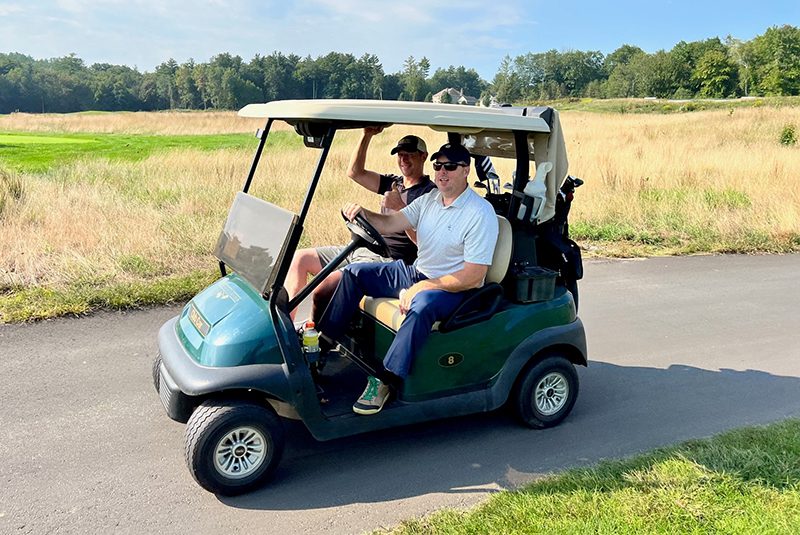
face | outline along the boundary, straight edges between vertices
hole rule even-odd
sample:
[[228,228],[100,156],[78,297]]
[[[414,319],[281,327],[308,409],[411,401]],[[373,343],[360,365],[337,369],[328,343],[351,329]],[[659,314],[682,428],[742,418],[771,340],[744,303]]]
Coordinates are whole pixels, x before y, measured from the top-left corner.
[[[435,182],[442,195],[446,198],[454,198],[461,194],[467,187],[467,179],[469,172],[469,166],[460,166],[449,172],[443,165],[439,170],[435,170]],[[437,159],[437,163],[449,163],[446,157],[441,157]]]
[[427,153],[423,153],[416,151],[413,152],[399,151],[396,153],[399,170],[404,177],[410,177],[415,178],[419,177],[423,174],[424,164],[427,157]]

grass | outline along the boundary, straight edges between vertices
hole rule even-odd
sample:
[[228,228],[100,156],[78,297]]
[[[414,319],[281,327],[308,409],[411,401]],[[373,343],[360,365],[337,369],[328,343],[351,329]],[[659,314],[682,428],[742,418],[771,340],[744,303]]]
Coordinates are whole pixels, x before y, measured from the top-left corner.
[[[7,169],[28,173],[42,173],[70,162],[88,158],[104,158],[112,160],[140,161],[155,153],[173,151],[181,149],[212,150],[219,150],[231,148],[247,148],[253,151],[258,142],[253,136],[244,134],[188,135],[143,135],[121,134],[64,134],[57,136],[35,133],[22,134],[6,132],[0,132],[0,159]],[[268,138],[271,144],[289,143],[293,140],[288,132],[278,132]]]
[[472,511],[444,510],[425,518],[405,522],[391,532],[395,534],[464,534],[605,533],[612,534],[664,533],[792,534],[800,532],[800,420],[789,420],[769,426],[737,430],[709,439],[692,441],[627,460],[604,462],[592,468],[576,469],[552,476],[516,491],[497,494]]
[[[232,200],[247,175],[257,140],[250,134],[258,125],[229,113],[172,113],[146,113],[42,115],[14,114],[0,117],[0,270],[0,322],[21,321],[68,313],[84,313],[100,307],[133,306],[154,302],[152,298],[111,300],[103,297],[106,286],[118,289],[164,285],[158,294],[165,301],[194,293],[176,282],[173,295],[163,288],[194,273],[212,273],[217,265],[211,252]],[[572,236],[585,248],[585,256],[629,256],[737,252],[792,252],[800,249],[800,146],[785,144],[786,124],[800,124],[800,107],[763,105],[679,114],[647,114],[564,111],[561,115],[570,161],[570,173],[587,182],[577,192],[570,216]],[[346,199],[376,207],[376,197],[346,178],[346,168],[359,132],[344,131],[337,134],[301,240],[301,246],[347,242],[346,228],[330,219]],[[269,135],[268,148],[253,184],[253,193],[290,210],[297,212],[319,152],[306,148],[287,125]],[[393,127],[374,140],[367,159],[368,168],[393,172],[397,166],[389,151],[397,139],[408,132],[422,136],[432,148],[444,143],[446,135],[421,127]],[[514,168],[512,161],[494,160],[503,181],[508,181]],[[202,279],[190,277],[188,281],[199,291]],[[65,306],[71,293],[81,305]]]

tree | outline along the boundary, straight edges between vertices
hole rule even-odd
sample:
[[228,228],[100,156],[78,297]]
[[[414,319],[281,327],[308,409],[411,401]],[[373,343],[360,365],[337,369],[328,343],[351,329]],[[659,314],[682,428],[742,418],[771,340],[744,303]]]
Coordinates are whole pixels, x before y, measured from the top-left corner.
[[770,27],[763,36],[758,36],[751,41],[748,52],[753,55],[756,85],[759,92],[766,95],[795,95],[800,94],[800,29],[788,25],[780,27]]
[[430,62],[425,56],[417,62],[413,56],[409,56],[405,61],[403,65],[403,69],[399,76],[403,90],[404,96],[411,101],[418,101],[422,99],[427,90],[427,85],[426,81],[430,67]]
[[737,85],[737,70],[736,66],[726,53],[718,50],[709,50],[699,59],[691,77],[700,84],[700,96],[718,98],[734,95]]
[[512,64],[511,56],[505,56],[501,63],[500,67],[491,84],[491,88],[495,95],[497,100],[502,103],[511,103],[517,101],[521,97],[522,91],[522,83]]
[[449,87],[458,89],[463,91],[465,95],[475,96],[479,95],[485,90],[488,85],[479,75],[474,69],[467,69],[462,66],[456,67],[451,65],[446,69],[437,69],[431,77],[428,84],[432,91],[438,91]]

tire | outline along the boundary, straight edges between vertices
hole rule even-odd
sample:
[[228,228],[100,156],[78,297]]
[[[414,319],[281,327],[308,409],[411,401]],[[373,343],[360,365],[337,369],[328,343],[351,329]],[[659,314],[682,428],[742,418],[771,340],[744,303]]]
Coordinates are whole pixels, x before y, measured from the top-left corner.
[[554,355],[550,355],[526,368],[520,375],[515,386],[512,400],[514,410],[522,422],[531,428],[542,429],[556,426],[568,416],[572,409],[578,396],[579,386],[578,376],[574,366],[570,361],[563,357]]
[[155,389],[157,393],[160,393],[160,372],[159,370],[162,359],[159,353],[153,361],[152,368],[152,374],[153,384]]
[[270,476],[280,460],[284,445],[284,431],[280,420],[270,408],[248,402],[208,400],[199,405],[187,423],[185,439],[185,457],[190,472],[199,485],[212,493],[230,496],[245,493],[262,485]]

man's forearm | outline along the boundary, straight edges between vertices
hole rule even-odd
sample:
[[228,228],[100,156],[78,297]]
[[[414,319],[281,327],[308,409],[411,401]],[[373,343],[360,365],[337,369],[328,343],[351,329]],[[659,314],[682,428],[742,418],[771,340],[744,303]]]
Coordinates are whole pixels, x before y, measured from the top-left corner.
[[407,218],[401,212],[397,212],[388,214],[381,214],[362,208],[361,212],[372,225],[376,228],[381,235],[393,234],[405,231],[411,228]]
[[455,272],[437,278],[424,280],[419,283],[422,287],[420,290],[427,289],[439,289],[451,292],[459,292],[479,287],[484,280],[488,267],[480,265],[473,264]]

